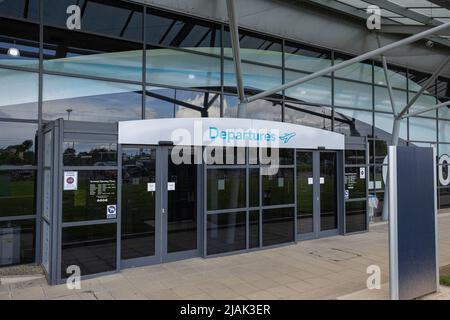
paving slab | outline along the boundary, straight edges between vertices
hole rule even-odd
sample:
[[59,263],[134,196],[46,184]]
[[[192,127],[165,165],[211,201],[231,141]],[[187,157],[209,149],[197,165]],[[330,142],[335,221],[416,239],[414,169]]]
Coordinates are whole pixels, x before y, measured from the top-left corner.
[[[197,299],[201,300],[218,299],[383,299],[387,297],[385,283],[381,290],[370,290],[366,289],[367,267],[374,264],[381,268],[382,283],[388,282],[388,226],[385,222],[370,226],[370,232],[352,235],[332,237],[298,242],[297,244],[229,256],[209,258],[196,258],[156,265],[125,269],[118,273],[82,281],[80,290],[69,290],[63,285],[49,287],[44,279],[0,285],[0,299],[96,299],[100,300],[123,299]],[[450,214],[440,214],[439,219],[439,257],[441,265],[450,264]],[[450,299],[450,289],[442,288],[439,293],[423,299]]]

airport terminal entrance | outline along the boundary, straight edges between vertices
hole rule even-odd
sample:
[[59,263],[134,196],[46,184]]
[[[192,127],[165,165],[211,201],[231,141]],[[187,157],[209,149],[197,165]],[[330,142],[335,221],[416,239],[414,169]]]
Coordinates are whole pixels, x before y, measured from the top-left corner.
[[[336,133],[303,126],[260,120],[212,118],[186,118],[128,121],[113,124],[91,123],[59,120],[47,124],[42,134],[44,143],[43,192],[40,247],[42,264],[52,285],[61,283],[78,269],[82,277],[117,272],[124,268],[148,265],[194,257],[206,257],[255,250],[292,243],[304,239],[345,233],[344,174],[344,137]],[[225,155],[225,162],[209,160],[219,158],[220,150],[244,151]],[[273,153],[277,162],[266,162],[266,156]],[[236,147],[236,139],[249,139]],[[276,171],[267,170],[275,164]],[[267,146],[264,141],[275,142]]]
[[174,164],[170,155],[172,148],[167,146],[129,146],[125,145],[121,147],[122,152],[122,190],[121,213],[121,265],[125,267],[157,263],[186,258],[199,255],[200,240],[198,234],[200,220],[197,189],[199,180],[197,176],[200,172],[192,160],[190,163]]

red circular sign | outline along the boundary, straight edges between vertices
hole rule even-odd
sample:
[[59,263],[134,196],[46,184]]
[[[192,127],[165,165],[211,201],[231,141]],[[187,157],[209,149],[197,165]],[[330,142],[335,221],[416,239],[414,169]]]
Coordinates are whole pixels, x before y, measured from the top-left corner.
[[74,178],[72,177],[68,177],[66,180],[67,183],[69,184],[73,184],[74,182]]

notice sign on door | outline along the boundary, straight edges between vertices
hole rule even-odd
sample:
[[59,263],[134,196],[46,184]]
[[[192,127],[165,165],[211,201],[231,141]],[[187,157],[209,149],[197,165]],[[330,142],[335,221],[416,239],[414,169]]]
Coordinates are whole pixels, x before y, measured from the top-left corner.
[[116,205],[107,205],[107,219],[115,219],[116,217],[116,209],[117,211]]
[[360,167],[359,169],[359,173],[360,179],[365,179],[366,175],[366,171],[365,167]]
[[64,185],[63,189],[66,190],[73,190],[71,191],[77,190],[78,180],[78,172],[76,171],[65,171],[64,174]]

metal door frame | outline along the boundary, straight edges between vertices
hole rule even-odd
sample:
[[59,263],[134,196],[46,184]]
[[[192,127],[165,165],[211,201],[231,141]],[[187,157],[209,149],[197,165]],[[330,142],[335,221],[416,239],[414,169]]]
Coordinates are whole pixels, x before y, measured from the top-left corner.
[[[123,260],[120,256],[120,268],[129,268],[161,263],[162,249],[162,229],[161,224],[162,224],[160,212],[161,204],[161,196],[162,190],[161,186],[162,176],[162,170],[159,170],[158,166],[161,162],[159,161],[160,157],[160,147],[155,145],[120,145],[119,148],[120,152],[119,156],[122,160],[122,149],[141,148],[154,149],[156,153],[155,162],[155,183],[156,185],[155,194],[156,192],[155,201],[155,254],[151,256],[141,257]],[[122,233],[120,233],[119,244],[120,248],[122,245]],[[123,198],[123,193],[121,193],[119,197]],[[120,212],[121,221],[122,219],[122,212]],[[122,178],[119,183],[122,185]],[[120,171],[124,170],[121,166]]]
[[[340,234],[342,216],[343,212],[341,208],[341,202],[340,198],[341,192],[340,184],[343,180],[340,168],[342,153],[336,150],[320,150],[296,149],[296,153],[301,152],[312,153],[313,159],[312,163],[313,181],[313,231],[308,233],[301,234],[297,232],[296,237],[298,241],[315,239]],[[336,179],[336,209],[337,221],[335,229],[323,231],[320,230],[321,220],[321,202],[320,193],[321,189],[320,178],[320,157],[321,153],[336,153],[336,166],[335,171]],[[298,221],[297,212],[295,213],[296,221]],[[297,168],[295,170],[296,178],[297,180]],[[295,166],[297,167],[297,161]],[[296,207],[298,204],[296,201]]]
[[[339,185],[340,178],[339,171],[339,153],[334,150],[315,150],[316,155],[314,159],[314,167],[316,171],[318,179],[314,179],[314,187],[317,193],[315,200],[317,203],[317,211],[315,211],[315,216],[317,216],[317,229],[315,229],[316,238],[326,237],[339,234],[340,224],[340,220],[341,212],[339,204],[339,194],[340,196]],[[334,229],[323,231],[321,229],[321,198],[320,194],[321,190],[320,177],[321,179],[320,166],[320,156],[325,153],[333,153],[336,155],[335,170],[336,188],[335,192],[336,210],[336,228]]]
[[191,250],[169,253],[168,250],[168,194],[170,192],[168,189],[169,150],[174,146],[159,146],[159,153],[160,157],[157,161],[157,170],[161,171],[162,177],[160,188],[161,188],[161,203],[160,210],[161,216],[165,217],[161,222],[161,263],[163,263],[201,256],[201,249],[203,246],[202,242],[203,236],[202,229],[203,231],[203,208],[201,205],[202,201],[203,189],[201,184],[202,178],[201,174],[203,171],[200,164],[194,164],[196,173],[196,196],[197,232],[197,248]]
[[[203,220],[202,213],[203,208],[201,198],[202,193],[201,176],[202,172],[201,165],[196,165],[197,180],[196,195],[197,207],[196,205],[197,217],[197,249],[179,252],[167,253],[168,227],[168,191],[168,163],[169,149],[173,146],[151,145],[120,145],[120,150],[127,148],[152,148],[156,150],[155,175],[156,190],[155,213],[155,255],[146,257],[142,257],[124,260],[120,259],[120,267],[125,268],[136,267],[154,264],[158,264],[195,257],[201,256],[201,251],[203,238],[202,227]],[[121,234],[119,240],[121,242]],[[120,157],[123,155],[120,152]],[[123,184],[121,179],[120,184]]]

